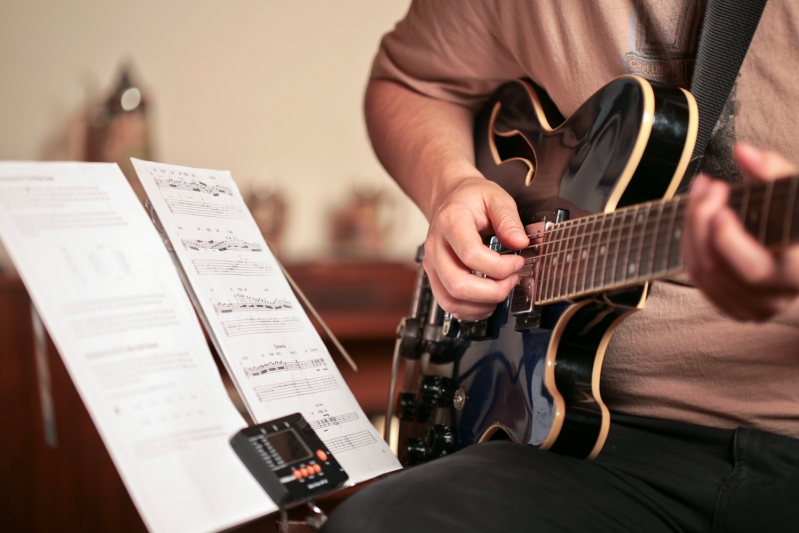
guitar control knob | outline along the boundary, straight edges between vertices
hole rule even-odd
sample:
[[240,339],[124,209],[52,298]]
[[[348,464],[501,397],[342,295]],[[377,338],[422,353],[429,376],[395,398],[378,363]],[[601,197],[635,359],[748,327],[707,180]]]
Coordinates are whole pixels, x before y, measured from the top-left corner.
[[427,459],[428,451],[425,442],[419,438],[411,437],[406,440],[406,458],[407,466],[414,466],[422,463]]
[[433,424],[428,427],[425,437],[425,447],[428,454],[431,458],[437,458],[453,453],[455,446],[455,439],[453,431],[449,426],[442,424]]
[[412,421],[416,419],[419,405],[416,399],[416,394],[412,392],[402,392],[399,397],[397,403],[396,412],[399,419],[406,421]]
[[451,407],[457,388],[458,388],[453,380],[449,378],[433,375],[424,375],[422,377],[419,395],[420,399],[419,403],[426,406]]
[[397,330],[397,337],[400,341],[399,351],[400,355],[410,359],[417,359],[421,356],[421,352],[419,348],[419,342],[421,338],[422,330],[419,319],[404,318]]

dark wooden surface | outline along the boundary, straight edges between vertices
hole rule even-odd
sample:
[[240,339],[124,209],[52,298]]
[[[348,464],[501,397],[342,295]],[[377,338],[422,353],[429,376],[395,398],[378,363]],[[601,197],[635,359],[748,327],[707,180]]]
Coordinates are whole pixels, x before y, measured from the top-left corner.
[[[146,530],[94,425],[52,343],[49,347],[49,360],[54,399],[58,446],[54,450],[45,443],[35,364],[29,298],[20,280],[0,277],[0,403],[4,417],[0,432],[0,532],[65,533],[94,531],[132,533]],[[361,371],[354,374],[330,346],[331,352],[346,380],[367,414],[380,414],[385,407],[394,330],[409,306],[414,275],[414,266],[379,263],[357,265],[332,263],[327,265],[309,264],[291,266],[290,272],[359,364]],[[245,533],[274,531],[274,517],[266,517],[235,530]],[[330,511],[346,494],[330,496],[323,504]]]

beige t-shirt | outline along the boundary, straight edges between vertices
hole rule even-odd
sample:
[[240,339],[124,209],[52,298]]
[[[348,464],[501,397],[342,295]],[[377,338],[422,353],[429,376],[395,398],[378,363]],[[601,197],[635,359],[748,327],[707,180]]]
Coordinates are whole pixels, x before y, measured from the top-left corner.
[[[372,78],[396,80],[425,95],[478,109],[495,88],[512,78],[529,77],[547,91],[567,118],[584,100],[615,77],[628,73],[687,87],[690,81],[704,2],[693,0],[538,0],[534,2],[502,0],[421,0],[413,3],[407,16],[383,40],[373,66]],[[745,425],[799,438],[799,305],[763,324],[739,323],[719,313],[685,277],[677,282],[654,282],[646,307],[623,322],[614,334],[604,359],[601,395],[612,411],[727,428]],[[799,3],[794,0],[770,0],[767,6],[729,103],[721,117],[712,144],[724,155],[735,138],[777,150],[799,162],[799,53]],[[722,169],[728,158],[723,155],[715,163]]]

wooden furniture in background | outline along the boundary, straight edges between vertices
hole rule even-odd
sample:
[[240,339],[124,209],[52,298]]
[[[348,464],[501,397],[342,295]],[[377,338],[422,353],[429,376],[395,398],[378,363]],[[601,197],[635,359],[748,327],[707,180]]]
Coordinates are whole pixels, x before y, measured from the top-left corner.
[[[65,533],[95,531],[129,533],[142,533],[146,530],[93,423],[53,345],[49,345],[48,356],[54,400],[58,446],[52,449],[45,442],[35,363],[29,299],[20,279],[0,277],[0,401],[3,417],[0,433],[0,531],[27,533]],[[358,363],[361,371],[353,373],[331,346],[331,352],[350,387],[367,414],[379,414],[385,410],[395,327],[408,311],[416,268],[411,264],[373,263],[308,263],[288,266],[289,271],[328,324]],[[261,519],[236,530],[244,533],[273,531],[274,517]],[[338,500],[332,497],[328,509]]]

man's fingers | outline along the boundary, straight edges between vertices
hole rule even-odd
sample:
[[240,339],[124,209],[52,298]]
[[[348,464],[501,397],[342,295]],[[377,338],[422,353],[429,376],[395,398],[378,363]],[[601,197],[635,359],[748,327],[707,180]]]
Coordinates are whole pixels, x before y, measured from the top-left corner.
[[460,262],[468,269],[477,271],[484,274],[493,279],[504,279],[512,275],[523,267],[525,261],[519,256],[506,254],[502,255],[490,249],[484,244],[473,226],[469,228],[467,224],[460,225],[456,224],[449,232],[449,244]]
[[498,280],[480,277],[472,274],[468,266],[464,265],[452,250],[444,243],[440,243],[433,254],[425,254],[425,268],[427,272],[435,271],[443,288],[449,296],[456,300],[466,300],[480,304],[488,303],[495,304],[505,299],[512,288],[514,279],[519,277],[511,275]]
[[509,195],[503,195],[498,197],[492,197],[486,204],[486,212],[496,235],[500,242],[505,246],[511,249],[517,250],[525,247],[529,245],[529,240],[519,217],[516,204]]
[[740,167],[742,171],[754,178],[762,181],[766,181],[797,174],[799,170],[797,166],[776,152],[759,148],[744,142],[738,142],[734,147],[733,152],[737,163]]
[[774,258],[771,253],[746,232],[738,219],[729,208],[724,208],[714,215],[710,223],[712,236],[711,243],[713,250],[735,275],[746,284],[764,286],[774,284],[776,271]]
[[428,270],[428,279],[434,296],[439,306],[446,311],[450,313],[457,319],[471,321],[487,318],[495,309],[497,303],[478,303],[473,301],[458,299],[449,294],[443,285],[439,277],[434,270]]

